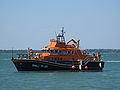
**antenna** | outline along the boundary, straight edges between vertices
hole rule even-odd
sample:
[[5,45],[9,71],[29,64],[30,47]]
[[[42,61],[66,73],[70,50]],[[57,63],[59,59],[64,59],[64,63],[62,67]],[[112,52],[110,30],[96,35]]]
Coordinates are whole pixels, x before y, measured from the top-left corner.
[[14,59],[13,56],[13,46],[12,49],[12,59]]
[[65,32],[64,31],[64,27],[62,27],[62,37],[61,38],[62,42],[65,42],[65,37],[64,36]]
[[62,27],[62,35],[63,37],[65,32],[64,31],[64,27]]
[[55,31],[56,39],[57,37],[57,33]]

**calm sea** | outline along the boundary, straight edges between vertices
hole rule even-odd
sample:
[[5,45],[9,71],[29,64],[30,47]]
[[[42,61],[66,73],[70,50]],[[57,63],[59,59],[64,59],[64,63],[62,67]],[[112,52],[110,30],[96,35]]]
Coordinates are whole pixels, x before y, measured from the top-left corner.
[[105,62],[105,67],[103,71],[104,72],[55,72],[18,72],[13,64],[10,59],[11,59],[11,54],[0,54],[0,90],[120,90],[120,53],[107,53],[102,55]]

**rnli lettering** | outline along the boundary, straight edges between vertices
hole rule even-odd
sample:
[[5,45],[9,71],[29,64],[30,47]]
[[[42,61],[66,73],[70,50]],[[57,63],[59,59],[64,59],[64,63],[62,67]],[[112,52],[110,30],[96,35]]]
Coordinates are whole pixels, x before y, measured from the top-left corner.
[[39,65],[33,64],[32,63],[32,67],[35,67],[39,68]]
[[32,64],[32,67],[41,68],[48,68],[48,65],[42,65]]

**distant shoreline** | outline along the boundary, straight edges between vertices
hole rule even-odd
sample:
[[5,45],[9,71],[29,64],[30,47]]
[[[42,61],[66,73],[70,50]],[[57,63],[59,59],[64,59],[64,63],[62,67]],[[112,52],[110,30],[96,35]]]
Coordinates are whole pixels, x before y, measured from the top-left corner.
[[[99,52],[104,53],[120,53],[120,49],[84,49],[90,53],[95,53]],[[27,50],[0,50],[0,53],[13,53],[11,52],[16,53],[27,53]],[[35,54],[37,52],[42,52],[39,50],[34,50]]]

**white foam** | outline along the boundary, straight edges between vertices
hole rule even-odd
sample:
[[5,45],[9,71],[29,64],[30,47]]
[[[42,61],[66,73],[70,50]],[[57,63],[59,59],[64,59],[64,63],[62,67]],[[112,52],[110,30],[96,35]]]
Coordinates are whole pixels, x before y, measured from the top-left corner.
[[107,62],[117,62],[118,63],[119,62],[120,64],[120,61],[104,61]]

